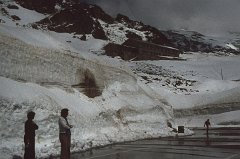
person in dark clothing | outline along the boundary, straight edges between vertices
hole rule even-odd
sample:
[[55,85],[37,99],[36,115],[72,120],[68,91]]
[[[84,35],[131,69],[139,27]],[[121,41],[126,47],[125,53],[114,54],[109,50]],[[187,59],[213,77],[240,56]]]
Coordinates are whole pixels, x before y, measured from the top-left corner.
[[35,159],[35,130],[39,129],[38,128],[38,126],[33,120],[35,116],[35,112],[32,111],[27,114],[27,116],[28,120],[25,123],[25,131],[24,140],[25,148],[24,159]]
[[61,154],[60,159],[70,159],[70,153],[71,137],[71,132],[70,130],[73,126],[69,124],[67,119],[68,113],[69,110],[65,108],[61,110],[61,116],[59,118],[59,137],[61,145]]
[[209,125],[210,126],[211,125],[209,120],[208,118],[206,122],[205,120],[204,127],[206,127],[206,134],[208,138]]

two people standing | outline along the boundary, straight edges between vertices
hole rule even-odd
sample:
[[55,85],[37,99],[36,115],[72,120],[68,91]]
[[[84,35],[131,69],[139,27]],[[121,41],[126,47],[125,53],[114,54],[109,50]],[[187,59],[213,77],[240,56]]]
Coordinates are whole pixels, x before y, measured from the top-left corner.
[[[69,124],[67,119],[68,113],[69,110],[65,108],[61,110],[61,115],[59,118],[59,137],[61,145],[61,159],[70,159],[70,154],[71,136],[71,132],[70,130],[73,126]],[[38,128],[38,126],[33,120],[35,116],[35,112],[32,111],[27,114],[27,116],[28,120],[25,123],[25,131],[24,140],[25,148],[24,159],[35,159],[35,132]]]

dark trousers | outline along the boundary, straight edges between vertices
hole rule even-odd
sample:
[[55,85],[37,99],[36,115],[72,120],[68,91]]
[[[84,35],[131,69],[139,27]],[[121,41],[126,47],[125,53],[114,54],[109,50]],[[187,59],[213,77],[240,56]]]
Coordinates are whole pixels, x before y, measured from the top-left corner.
[[61,154],[60,159],[70,159],[70,151],[71,139],[71,135],[69,134],[64,133],[60,133],[59,137],[61,144]]
[[29,143],[27,144],[25,144],[25,148],[24,159],[35,159],[35,139],[31,139]]

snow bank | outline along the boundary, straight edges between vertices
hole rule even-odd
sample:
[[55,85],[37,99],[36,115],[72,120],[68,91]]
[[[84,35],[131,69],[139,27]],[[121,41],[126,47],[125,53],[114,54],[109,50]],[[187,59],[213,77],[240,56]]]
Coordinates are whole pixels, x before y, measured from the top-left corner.
[[[76,53],[32,46],[16,39],[4,35],[1,35],[0,42],[1,49],[0,54],[0,107],[1,111],[0,118],[0,133],[2,137],[0,145],[1,158],[10,158],[14,155],[23,155],[23,146],[24,124],[27,112],[31,110],[36,112],[35,122],[40,126],[36,133],[36,153],[38,157],[45,157],[51,155],[56,155],[60,153],[60,144],[58,138],[58,119],[61,109],[67,107],[70,111],[69,122],[74,125],[72,136],[72,152],[89,149],[89,148],[113,143],[146,138],[173,135],[171,131],[166,124],[166,120],[172,118],[172,110],[170,106],[151,89],[136,79],[134,75],[129,71],[122,68],[116,68],[117,64],[110,61],[102,63],[97,60],[92,61]],[[84,81],[87,72],[90,72],[101,92],[100,96],[94,98],[90,98],[82,93],[82,89],[71,87]]]

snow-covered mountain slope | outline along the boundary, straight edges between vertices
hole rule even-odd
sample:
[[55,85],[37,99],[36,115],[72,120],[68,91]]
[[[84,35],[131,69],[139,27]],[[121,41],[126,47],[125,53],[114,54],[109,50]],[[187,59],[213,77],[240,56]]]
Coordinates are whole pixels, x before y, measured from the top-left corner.
[[[46,23],[48,29],[38,28],[37,22],[51,18],[61,17],[56,13],[69,7],[72,1],[65,1],[53,0],[51,5],[46,7],[47,3],[30,3],[31,1],[20,1],[16,3],[12,0],[0,1],[0,89],[0,134],[1,138],[0,147],[0,159],[10,158],[14,155],[23,155],[23,143],[24,123],[27,111],[32,110],[36,112],[36,122],[39,126],[36,139],[36,151],[38,157],[45,157],[51,155],[56,155],[60,153],[60,144],[58,140],[58,128],[57,121],[61,109],[66,107],[70,109],[69,121],[74,125],[72,140],[71,151],[85,150],[95,146],[105,145],[117,142],[170,135],[176,135],[166,126],[166,121],[170,120],[175,128],[178,125],[197,126],[197,121],[202,121],[206,118],[215,119],[213,126],[239,124],[240,119],[237,115],[228,119],[226,115],[236,115],[239,110],[239,81],[240,77],[239,68],[239,56],[227,53],[228,56],[222,56],[211,53],[190,53],[181,55],[181,61],[143,61],[133,62],[105,56],[100,48],[110,42],[114,42],[120,44],[130,37],[149,41],[162,44],[171,44],[168,38],[160,31],[137,21],[133,21],[122,15],[118,15],[114,20],[104,14],[101,9],[93,10],[96,6],[90,5],[83,9],[92,19],[93,24],[100,25],[108,40],[100,39],[91,33],[59,32],[55,32],[60,22],[52,24]],[[72,25],[68,23],[61,26],[65,26]],[[186,129],[186,134],[192,133]],[[27,2],[25,5],[20,2]]]
[[213,53],[213,52],[217,54],[220,53],[228,54],[230,53],[239,54],[239,48],[237,44],[237,36],[232,35],[228,34],[220,35],[204,35],[194,31],[182,30],[177,31],[173,30],[168,30],[170,31],[163,31],[164,35],[173,43],[173,46],[177,48],[186,52],[204,52]]
[[[162,31],[138,21],[131,20],[126,16],[119,14],[114,18],[107,14],[99,6],[83,3],[78,3],[72,0],[66,1],[57,0],[35,3],[34,0],[24,0],[22,1],[14,0],[18,3],[14,5],[13,0],[2,4],[2,14],[6,17],[1,20],[3,22],[9,21],[9,17],[12,24],[26,26],[42,30],[42,29],[49,30],[60,33],[71,33],[72,37],[87,41],[86,35],[90,35],[95,38],[104,40],[110,42],[121,44],[130,38],[173,47],[180,49],[181,51],[208,52],[218,52],[239,54],[239,50],[237,42],[237,38],[235,41],[228,39],[223,40],[222,38],[211,36],[206,36],[193,31]],[[31,16],[23,15],[29,12],[24,8],[26,8],[39,12],[31,15],[39,15],[31,22]],[[12,5],[16,7],[8,7]]]

